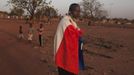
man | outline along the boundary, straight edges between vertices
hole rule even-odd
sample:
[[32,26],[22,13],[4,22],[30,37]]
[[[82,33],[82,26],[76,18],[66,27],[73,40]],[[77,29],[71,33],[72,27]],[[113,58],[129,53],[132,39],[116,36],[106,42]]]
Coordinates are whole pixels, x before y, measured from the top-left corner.
[[[55,57],[54,57],[57,68],[58,66],[59,75],[77,75],[79,73],[79,69],[81,69],[80,67],[82,66],[83,69],[83,65],[80,65],[80,59],[82,56],[81,57],[79,53],[82,53],[78,50],[81,50],[81,47],[82,41],[80,40],[81,39],[81,31],[79,27],[77,25],[75,21],[79,18],[80,14],[80,8],[79,4],[74,3],[73,5],[72,3],[69,9],[69,15],[64,16],[61,20],[59,24],[55,35],[54,42],[54,47]],[[80,41],[81,41],[80,43],[79,41]]]

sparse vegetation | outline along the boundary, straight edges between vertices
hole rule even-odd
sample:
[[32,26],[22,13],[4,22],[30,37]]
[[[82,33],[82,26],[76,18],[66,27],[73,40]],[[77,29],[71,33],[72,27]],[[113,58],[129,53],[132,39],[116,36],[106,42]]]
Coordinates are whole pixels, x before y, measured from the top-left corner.
[[81,4],[82,6],[83,12],[82,10],[83,16],[83,17],[87,18],[91,18],[89,19],[94,18],[104,18],[108,16],[108,14],[106,10],[104,10],[103,5],[104,4],[102,4],[97,0],[82,0]]
[[31,21],[35,16],[35,15],[37,12],[37,10],[39,10],[48,6],[52,3],[50,2],[52,1],[48,2],[45,0],[10,0],[8,1],[9,3],[10,4],[14,7],[18,9],[20,9],[26,11],[30,17]]

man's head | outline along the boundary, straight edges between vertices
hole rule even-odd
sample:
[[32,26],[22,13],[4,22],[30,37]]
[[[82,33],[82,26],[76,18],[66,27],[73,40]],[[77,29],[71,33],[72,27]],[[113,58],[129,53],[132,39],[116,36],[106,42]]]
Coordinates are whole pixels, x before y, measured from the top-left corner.
[[78,18],[80,15],[81,10],[80,9],[80,5],[75,3],[74,3],[70,5],[69,10],[69,14],[75,18]]

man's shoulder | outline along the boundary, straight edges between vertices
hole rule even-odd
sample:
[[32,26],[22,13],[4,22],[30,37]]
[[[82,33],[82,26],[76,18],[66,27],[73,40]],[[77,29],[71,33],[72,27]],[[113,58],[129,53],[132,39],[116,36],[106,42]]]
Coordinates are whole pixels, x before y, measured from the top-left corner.
[[69,16],[68,15],[64,15],[66,16],[63,16],[62,20],[69,20]]
[[69,17],[70,16],[64,16],[61,20],[59,24],[59,26],[67,26],[71,24]]

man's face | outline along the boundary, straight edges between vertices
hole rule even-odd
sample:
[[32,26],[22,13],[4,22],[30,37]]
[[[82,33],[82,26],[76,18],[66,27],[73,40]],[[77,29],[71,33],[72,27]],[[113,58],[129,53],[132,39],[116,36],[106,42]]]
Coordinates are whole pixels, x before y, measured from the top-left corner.
[[72,14],[74,18],[78,18],[80,15],[80,13],[81,11],[79,6],[77,6],[73,12],[72,13]]

